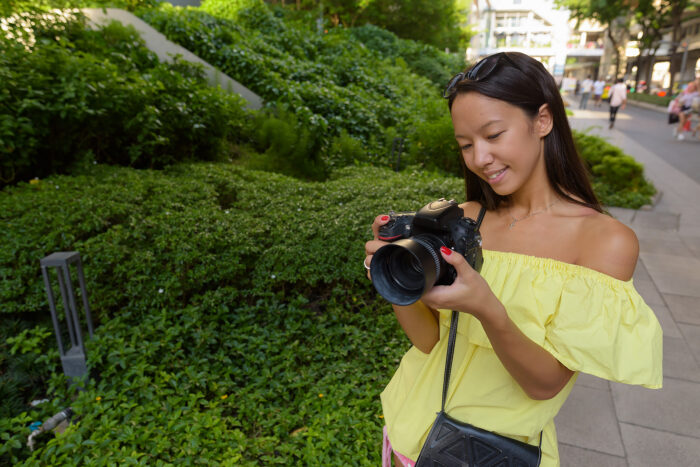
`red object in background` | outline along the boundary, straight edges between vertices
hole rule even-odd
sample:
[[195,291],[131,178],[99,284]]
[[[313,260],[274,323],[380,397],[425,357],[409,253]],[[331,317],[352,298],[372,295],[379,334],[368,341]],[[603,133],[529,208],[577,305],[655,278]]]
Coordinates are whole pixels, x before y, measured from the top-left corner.
[[665,97],[667,93],[665,92],[667,91],[658,91],[657,94],[657,96],[661,97]]
[[683,129],[683,131],[691,131],[691,121],[689,117],[684,124]]

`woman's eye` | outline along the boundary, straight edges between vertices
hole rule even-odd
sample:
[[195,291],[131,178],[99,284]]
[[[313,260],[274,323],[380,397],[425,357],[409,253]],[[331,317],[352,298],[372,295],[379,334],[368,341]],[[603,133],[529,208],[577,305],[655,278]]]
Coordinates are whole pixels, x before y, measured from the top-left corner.
[[461,149],[464,151],[465,151],[471,148],[472,145],[470,144],[466,144],[462,146],[461,145]]
[[488,136],[488,139],[491,140],[495,139],[503,133],[503,131],[502,131],[495,134],[491,135]]

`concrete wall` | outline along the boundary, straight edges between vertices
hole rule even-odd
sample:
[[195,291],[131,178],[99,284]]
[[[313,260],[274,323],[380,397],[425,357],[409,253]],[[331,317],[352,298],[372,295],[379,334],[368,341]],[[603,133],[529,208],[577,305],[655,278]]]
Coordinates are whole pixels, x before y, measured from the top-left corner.
[[241,95],[247,102],[249,108],[257,110],[263,106],[262,98],[186,49],[170,41],[166,37],[139,18],[127,11],[113,8],[105,9],[82,9],[83,12],[93,24],[103,25],[115,20],[125,25],[131,25],[136,29],[144,40],[148,48],[155,53],[161,62],[172,62],[174,57],[179,55],[186,61],[203,65],[209,85],[218,86],[227,91]]

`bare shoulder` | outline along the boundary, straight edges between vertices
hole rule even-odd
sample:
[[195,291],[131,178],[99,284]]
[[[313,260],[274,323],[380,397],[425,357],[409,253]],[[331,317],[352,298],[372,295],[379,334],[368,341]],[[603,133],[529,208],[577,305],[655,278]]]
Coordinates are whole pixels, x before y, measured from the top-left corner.
[[577,264],[603,273],[623,281],[628,281],[632,276],[637,263],[639,252],[639,243],[634,231],[622,223],[610,216],[597,212],[586,217],[580,225],[579,240],[580,249]]
[[464,211],[464,216],[468,218],[474,219],[476,220],[481,209],[482,205],[477,201],[468,201],[459,205]]

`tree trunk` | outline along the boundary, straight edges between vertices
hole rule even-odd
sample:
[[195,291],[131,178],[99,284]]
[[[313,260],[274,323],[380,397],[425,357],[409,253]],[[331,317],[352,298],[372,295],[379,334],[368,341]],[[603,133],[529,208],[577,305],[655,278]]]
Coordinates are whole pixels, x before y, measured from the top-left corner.
[[669,52],[670,56],[669,67],[670,75],[669,94],[673,93],[675,81],[675,74],[673,65],[674,61],[673,59],[680,39],[681,25],[681,19],[683,11],[685,8],[684,2],[673,2],[671,13],[672,25],[672,43]]

